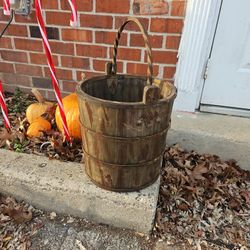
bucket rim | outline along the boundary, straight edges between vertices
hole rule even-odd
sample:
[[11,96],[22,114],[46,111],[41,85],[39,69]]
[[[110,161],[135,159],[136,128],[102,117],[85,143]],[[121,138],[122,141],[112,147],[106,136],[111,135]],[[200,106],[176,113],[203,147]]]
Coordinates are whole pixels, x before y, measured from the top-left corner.
[[[76,88],[76,92],[78,96],[89,99],[94,102],[96,103],[100,103],[107,106],[111,106],[130,107],[138,107],[157,106],[165,103],[169,103],[173,102],[177,95],[177,88],[172,84],[169,81],[161,80],[157,78],[153,78],[153,82],[154,81],[156,80],[161,82],[164,81],[171,86],[172,90],[170,95],[166,98],[159,99],[157,102],[150,103],[136,102],[121,102],[109,100],[107,100],[95,97],[88,94],[82,90],[82,86],[91,80],[99,80],[110,77],[106,75],[101,75],[103,76],[97,76],[87,79],[84,80],[79,83]],[[145,76],[141,76],[124,74],[118,74],[115,76],[124,76],[134,78],[141,78],[146,79],[146,77]]]

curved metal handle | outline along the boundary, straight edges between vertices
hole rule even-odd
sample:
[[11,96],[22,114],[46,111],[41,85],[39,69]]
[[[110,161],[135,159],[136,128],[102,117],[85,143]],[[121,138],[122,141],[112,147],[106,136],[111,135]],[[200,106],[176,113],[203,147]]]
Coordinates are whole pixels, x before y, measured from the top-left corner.
[[153,72],[153,67],[152,52],[151,47],[149,41],[147,32],[137,18],[131,17],[129,17],[122,25],[119,29],[117,35],[114,45],[113,53],[112,72],[114,75],[117,73],[117,53],[119,42],[122,32],[127,24],[130,22],[133,22],[137,24],[140,29],[141,33],[142,31],[143,38],[145,42],[145,46],[147,50],[148,65],[147,76],[147,84],[151,84],[152,86]]

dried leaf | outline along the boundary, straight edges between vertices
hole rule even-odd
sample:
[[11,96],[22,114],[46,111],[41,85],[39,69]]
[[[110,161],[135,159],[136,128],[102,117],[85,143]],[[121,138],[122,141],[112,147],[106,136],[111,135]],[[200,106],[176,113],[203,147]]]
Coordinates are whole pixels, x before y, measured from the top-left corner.
[[232,197],[231,197],[228,203],[228,206],[232,209],[239,211],[240,209],[240,203],[236,198]]
[[2,206],[1,211],[4,215],[7,215],[13,219],[17,223],[24,223],[31,220],[32,218],[32,212],[27,210],[28,211],[24,211],[21,207],[18,207],[16,208],[10,205],[8,206]]
[[190,208],[189,207],[186,203],[182,202],[182,203],[178,205],[178,209],[179,209],[183,211],[186,211]]
[[242,191],[240,194],[245,200],[247,204],[250,204],[250,191]]
[[30,210],[23,208],[25,207],[21,205],[16,203],[16,202],[13,198],[9,197],[8,196],[5,200],[5,204],[2,204],[0,208],[0,212],[4,215],[6,215],[13,219],[17,223],[24,223],[31,220],[32,218],[32,213]]
[[79,249],[80,250],[88,250],[83,246],[82,242],[76,239],[76,245]]
[[57,214],[55,212],[51,212],[50,215],[50,219],[53,220],[57,217]]
[[193,170],[191,173],[192,178],[196,179],[197,180],[203,180],[205,179],[203,175],[203,174],[208,173],[209,169],[204,165],[206,165],[205,163],[203,164],[197,165]]

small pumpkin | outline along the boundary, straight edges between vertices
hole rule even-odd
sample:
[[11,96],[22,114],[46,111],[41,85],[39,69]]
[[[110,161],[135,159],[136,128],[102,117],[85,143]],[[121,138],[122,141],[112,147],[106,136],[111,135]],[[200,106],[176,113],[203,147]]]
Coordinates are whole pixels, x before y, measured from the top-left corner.
[[[79,108],[78,101],[76,93],[73,93],[69,95],[65,97],[64,97],[62,101],[63,103],[65,114],[70,136],[74,138],[81,139],[81,131],[79,119]],[[59,109],[59,107],[57,106],[55,114],[55,118],[57,126],[59,130],[59,131],[63,132],[63,127]]]
[[34,122],[36,119],[40,117],[54,105],[52,102],[48,102],[44,101],[44,99],[40,92],[36,89],[32,89],[32,92],[38,101],[38,103],[34,103],[30,105],[29,106],[26,111],[26,117],[27,119],[30,124]]
[[44,117],[40,117],[38,118],[32,122],[28,128],[27,132],[27,136],[30,137],[38,137],[42,136],[43,133],[42,132],[51,130],[51,126],[50,122],[43,118]]

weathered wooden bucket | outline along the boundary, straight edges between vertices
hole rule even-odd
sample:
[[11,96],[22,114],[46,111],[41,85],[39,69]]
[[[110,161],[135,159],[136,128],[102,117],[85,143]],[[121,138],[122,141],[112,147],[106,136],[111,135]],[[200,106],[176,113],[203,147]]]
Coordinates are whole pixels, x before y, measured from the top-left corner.
[[[151,49],[149,43],[147,33],[137,19],[133,18],[129,18],[120,28],[115,42],[113,62],[107,64],[106,75],[92,78],[81,82],[77,89],[79,104],[83,146],[85,157],[85,169],[87,174],[95,184],[105,189],[116,191],[133,191],[141,189],[148,186],[156,181],[159,176],[162,163],[162,157],[166,144],[166,137],[170,124],[170,119],[173,103],[176,96],[176,88],[171,84],[167,82],[152,78],[153,73]],[[130,22],[135,22],[139,27],[143,34],[148,54],[148,77],[116,74],[117,68],[116,59],[119,40],[125,25]]]

